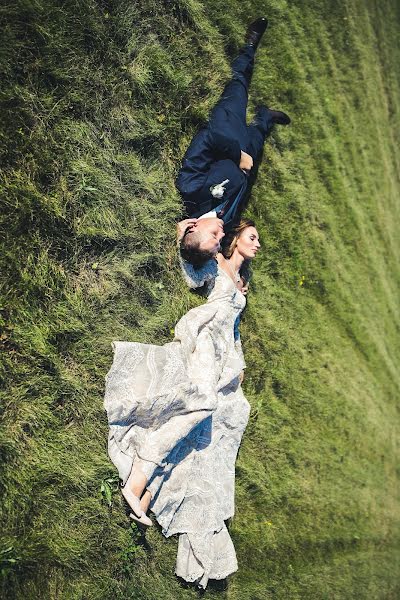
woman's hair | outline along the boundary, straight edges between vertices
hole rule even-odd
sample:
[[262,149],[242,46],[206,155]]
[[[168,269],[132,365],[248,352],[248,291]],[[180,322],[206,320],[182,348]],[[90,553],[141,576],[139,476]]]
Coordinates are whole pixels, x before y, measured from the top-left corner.
[[228,259],[231,257],[234,251],[237,244],[237,240],[246,228],[251,227],[255,227],[254,221],[250,220],[242,219],[240,223],[233,228],[228,234],[226,234],[223,240],[223,246],[221,251],[224,257]]
[[[236,247],[238,239],[245,229],[249,227],[255,227],[255,222],[247,219],[242,219],[240,223],[233,228],[223,239],[221,252],[226,259],[229,259],[232,255]],[[240,275],[247,283],[249,280],[251,275],[250,266],[250,260],[245,260],[242,265],[240,271]]]

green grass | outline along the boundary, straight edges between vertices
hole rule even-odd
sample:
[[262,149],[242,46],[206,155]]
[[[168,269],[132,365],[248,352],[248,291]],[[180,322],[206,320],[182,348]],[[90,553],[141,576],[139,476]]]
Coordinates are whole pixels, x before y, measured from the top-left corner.
[[240,567],[224,593],[210,588],[209,595],[232,600],[347,600],[396,600],[400,595],[399,419],[400,355],[399,141],[400,137],[400,9],[395,0],[338,2],[182,0],[160,1],[20,0],[4,3],[0,9],[3,39],[0,51],[2,119],[1,129],[2,329],[1,475],[2,503],[0,554],[3,598],[91,599],[138,598],[146,600],[197,598],[195,590],[182,588],[173,575],[177,540],[165,540],[156,526],[143,540],[125,516],[106,450],[107,425],[102,406],[104,378],[112,359],[110,342],[114,339],[161,343],[172,340],[174,323],[199,300],[183,288],[174,247],[174,225],[182,210],[173,182],[182,154],[218,97],[229,74],[229,63],[242,42],[246,23],[264,13],[272,23],[259,52],[251,92],[252,107],[260,101],[288,111],[293,121],[290,128],[277,128],[267,145],[248,213],[257,221],[264,249],[258,258],[241,333],[248,367],[244,386],[253,410],[237,463],[237,512],[231,527]]

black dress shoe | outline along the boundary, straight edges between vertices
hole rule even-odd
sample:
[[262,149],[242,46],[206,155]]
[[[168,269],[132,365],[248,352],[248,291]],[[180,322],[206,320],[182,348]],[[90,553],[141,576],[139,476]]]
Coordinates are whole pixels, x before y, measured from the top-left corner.
[[246,45],[252,46],[256,49],[268,25],[268,22],[266,18],[263,17],[256,20],[250,24],[247,30],[245,41]]
[[290,117],[285,113],[281,111],[277,111],[270,109],[268,109],[270,117],[271,117],[274,123],[284,125],[289,125],[291,121]]
[[267,130],[269,127],[272,120],[273,125],[274,124],[288,125],[291,121],[290,117],[285,113],[281,111],[277,111],[270,109],[264,105],[260,105],[256,107],[256,115],[253,121],[253,124],[259,127],[263,128]]

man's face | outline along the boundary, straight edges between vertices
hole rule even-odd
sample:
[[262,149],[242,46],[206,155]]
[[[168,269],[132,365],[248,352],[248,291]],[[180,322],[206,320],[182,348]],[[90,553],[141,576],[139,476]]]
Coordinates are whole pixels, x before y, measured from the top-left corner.
[[208,217],[203,219],[198,219],[193,228],[193,230],[202,234],[200,246],[201,250],[208,250],[216,254],[220,248],[220,242],[225,235],[223,227],[223,220],[215,217]]

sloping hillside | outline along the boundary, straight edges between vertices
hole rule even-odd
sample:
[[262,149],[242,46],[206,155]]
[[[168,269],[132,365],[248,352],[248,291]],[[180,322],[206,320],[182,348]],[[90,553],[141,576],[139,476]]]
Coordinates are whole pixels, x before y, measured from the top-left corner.
[[197,591],[183,588],[173,574],[177,540],[165,540],[156,526],[143,539],[126,517],[106,449],[107,424],[102,407],[103,381],[112,359],[110,341],[120,339],[160,343],[172,340],[174,323],[200,300],[183,288],[174,245],[174,225],[182,210],[173,178],[190,139],[219,96],[249,20],[265,13],[271,24],[259,52],[251,92],[252,107],[261,102],[289,112],[293,125],[275,131],[267,144],[248,214],[256,220],[264,248],[255,261],[255,273],[241,332],[248,366],[244,388],[253,410],[237,465],[237,513],[230,527],[241,566],[225,591],[209,588],[209,595],[232,600],[396,599],[400,597],[399,404],[400,370],[400,209],[400,73],[400,8],[396,0],[299,1],[283,0],[142,0],[6,0],[0,9],[3,37],[1,48],[1,169],[2,387],[0,440],[2,504],[0,553],[3,597],[21,599],[196,599]]

